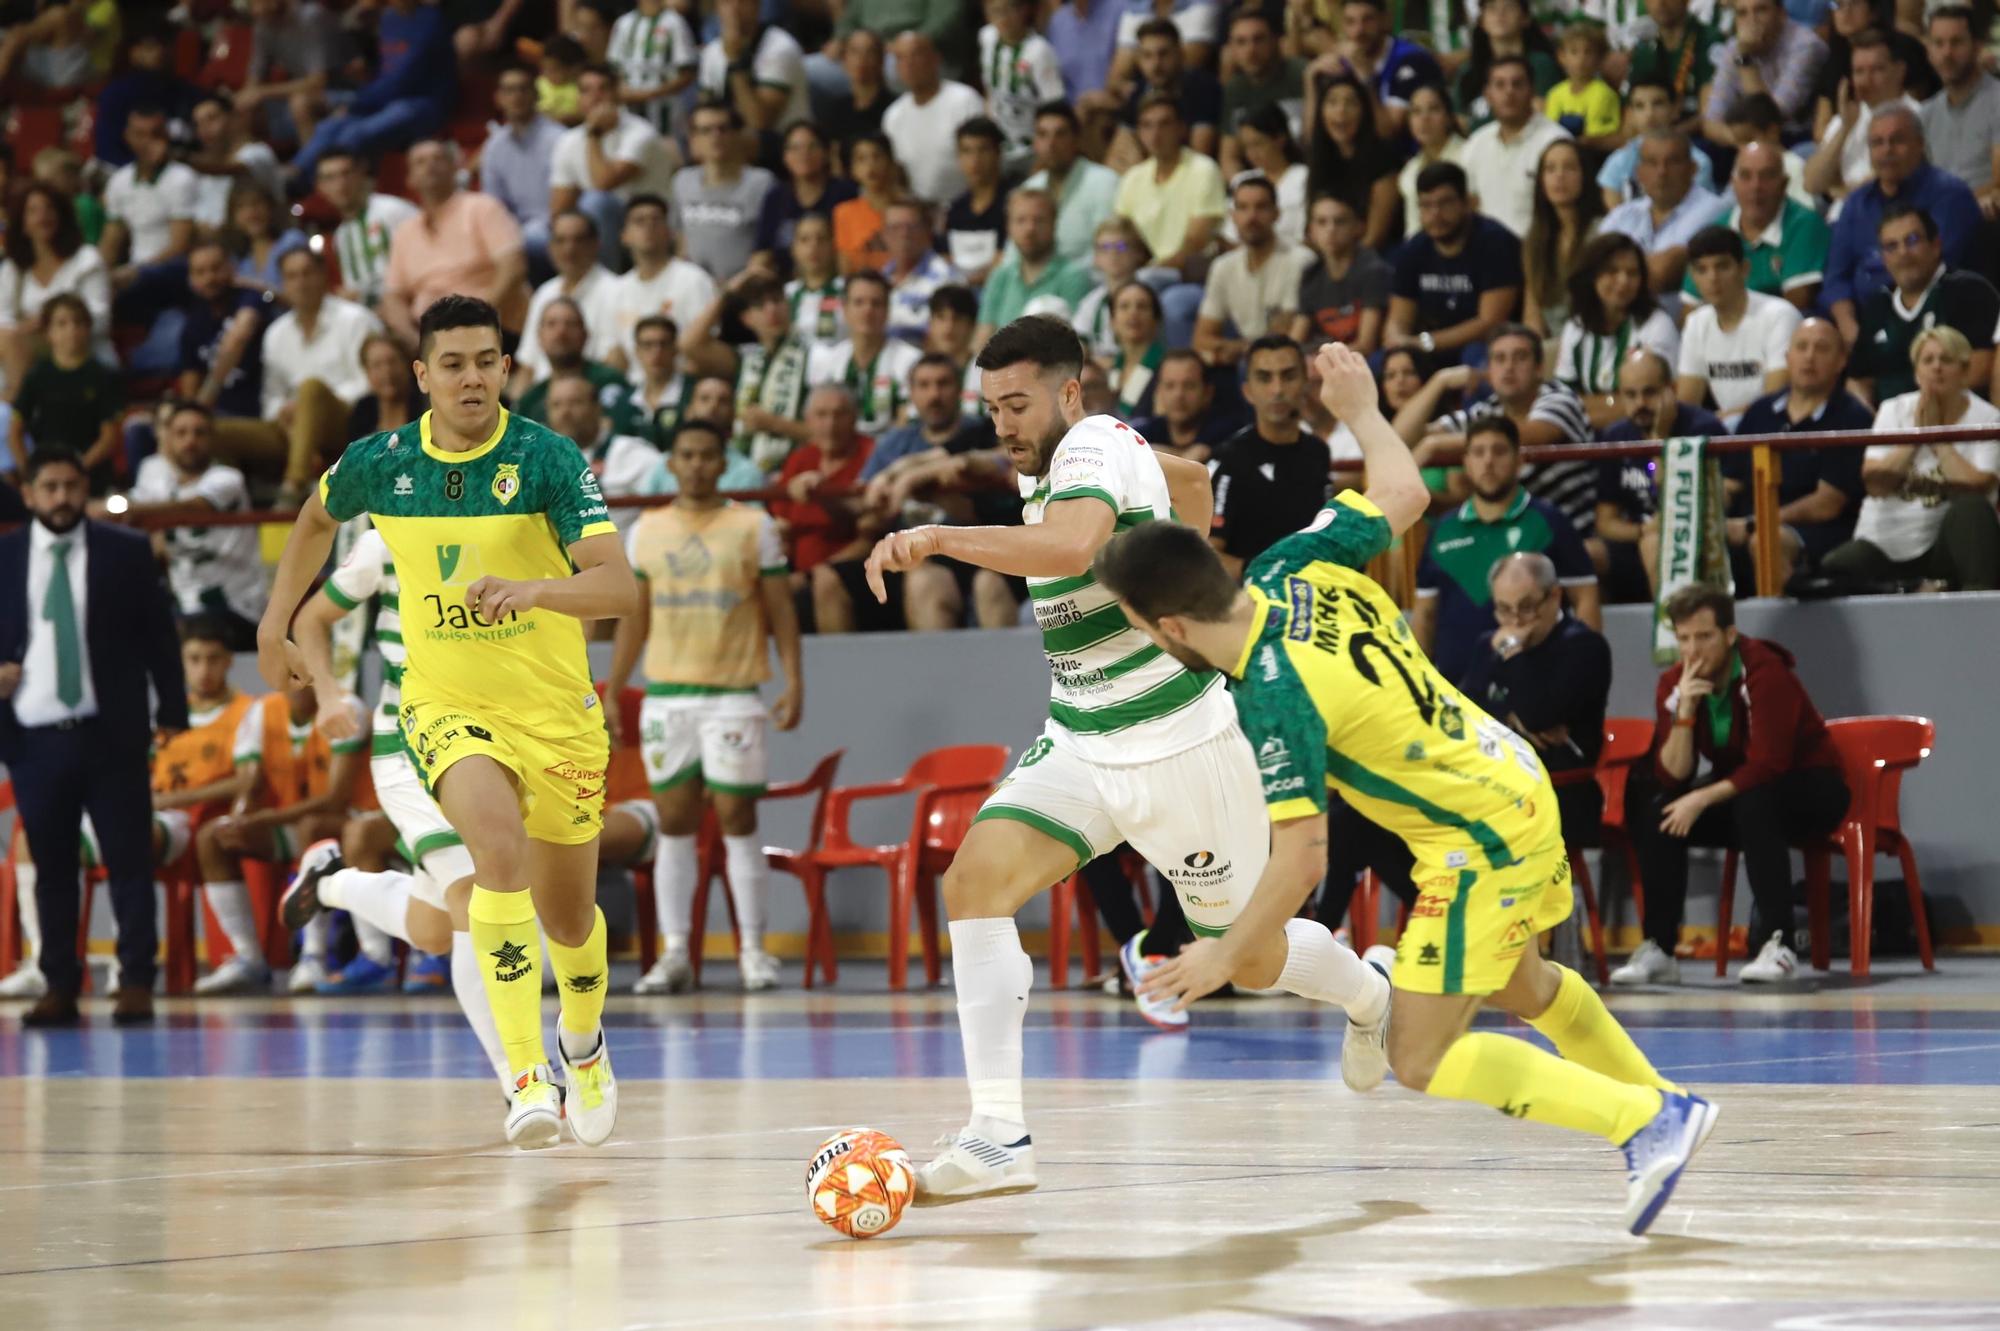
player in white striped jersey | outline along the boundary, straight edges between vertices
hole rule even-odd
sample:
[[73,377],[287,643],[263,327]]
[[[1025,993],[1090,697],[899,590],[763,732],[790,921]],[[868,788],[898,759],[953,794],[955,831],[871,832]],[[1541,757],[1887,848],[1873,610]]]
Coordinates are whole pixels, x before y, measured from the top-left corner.
[[684,17],[665,0],[638,0],[635,8],[619,17],[611,28],[606,58],[621,72],[622,103],[664,135],[672,134],[676,95],[694,81],[700,50]]
[[[1022,1030],[1033,969],[1012,917],[1029,899],[1092,859],[1127,841],[1172,881],[1195,934],[1218,937],[1234,922],[1265,870],[1271,837],[1259,760],[1243,737],[1220,672],[1192,673],[1149,641],[1090,572],[1096,551],[1116,532],[1149,520],[1176,519],[1206,532],[1212,500],[1205,467],[1156,452],[1124,422],[1085,412],[1080,381],[1086,349],[1067,319],[1032,314],[1000,328],[977,358],[988,412],[1016,471],[1025,505],[1022,526],[917,527],[882,538],[866,563],[871,589],[884,598],[883,576],[939,555],[1027,579],[1053,680],[1049,723],[982,808],[945,877],[957,1002],[972,1102],[970,1120],[918,1174],[915,1199],[920,1206],[1030,1190],[1037,1182],[1022,1102]],[[1280,975],[1261,969],[1243,981],[1360,1007],[1378,1017],[1387,982],[1317,925],[1294,936]],[[1120,956],[1137,983],[1165,958],[1144,959],[1130,947]],[[1164,1005],[1148,1018],[1170,1025]]]
[[[342,909],[424,952],[450,956],[453,992],[504,1087],[513,1080],[492,1016],[471,941],[467,911],[473,880],[473,859],[431,795],[410,756],[400,728],[401,684],[406,657],[398,605],[399,588],[386,541],[372,528],[362,534],[346,558],[297,615],[294,636],[330,638],[335,622],[374,600],[373,638],[381,669],[381,688],[372,712],[370,773],[385,820],[367,815],[350,822],[340,842],[322,841],[308,848],[280,905],[286,927],[304,928],[321,909]],[[649,801],[639,799],[606,810],[602,857],[606,864],[650,863],[658,820]],[[391,848],[414,872],[348,868],[346,858],[385,860]],[[338,697],[330,705],[355,705],[352,697]]]

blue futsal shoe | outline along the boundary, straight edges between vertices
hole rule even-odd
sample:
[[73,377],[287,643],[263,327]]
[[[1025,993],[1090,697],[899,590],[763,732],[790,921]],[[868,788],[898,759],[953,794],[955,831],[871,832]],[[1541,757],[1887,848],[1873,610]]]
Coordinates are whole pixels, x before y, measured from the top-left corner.
[[346,995],[379,992],[392,988],[395,977],[394,968],[376,963],[364,953],[358,953],[343,970],[324,981],[316,988],[320,995]]
[[1718,1108],[1700,1096],[1663,1091],[1663,1106],[1656,1116],[1622,1146],[1628,1168],[1628,1196],[1625,1217],[1630,1234],[1643,1235],[1666,1204],[1688,1162],[1709,1136],[1718,1115]]

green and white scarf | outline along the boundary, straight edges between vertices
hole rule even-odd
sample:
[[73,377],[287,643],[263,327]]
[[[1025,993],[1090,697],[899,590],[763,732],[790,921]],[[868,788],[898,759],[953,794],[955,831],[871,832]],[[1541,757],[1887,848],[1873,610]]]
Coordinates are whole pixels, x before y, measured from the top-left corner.
[[737,382],[738,427],[732,445],[765,472],[774,472],[794,448],[793,440],[781,434],[749,431],[741,421],[746,408],[757,406],[787,420],[800,420],[806,398],[808,345],[796,335],[786,335],[770,353],[758,342],[743,349]]
[[786,294],[795,333],[814,342],[830,345],[842,341],[841,320],[841,300],[844,289],[844,279],[836,275],[823,287],[808,287],[802,279],[794,279],[786,284]]
[[1672,626],[1664,610],[1672,596],[1687,585],[1708,584],[1731,590],[1733,585],[1729,567],[1724,519],[1724,493],[1718,460],[1706,454],[1706,437],[1674,437],[1662,443],[1658,509],[1660,540],[1659,569],[1652,651],[1656,665],[1668,665],[1679,657]]

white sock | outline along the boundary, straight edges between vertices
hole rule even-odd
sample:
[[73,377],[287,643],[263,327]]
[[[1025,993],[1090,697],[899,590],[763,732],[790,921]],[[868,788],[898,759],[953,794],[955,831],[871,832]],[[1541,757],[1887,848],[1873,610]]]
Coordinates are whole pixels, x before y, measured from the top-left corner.
[[1382,975],[1334,938],[1325,926],[1313,920],[1294,918],[1285,925],[1288,952],[1277,986],[1293,994],[1342,1007],[1356,1024],[1368,1025],[1379,1019],[1388,998],[1389,985]]
[[261,965],[263,960],[254,914],[245,883],[240,880],[206,883],[205,890],[211,907],[238,959],[251,966]]
[[38,872],[32,861],[23,856],[17,862],[15,868],[17,909],[22,942],[25,949],[25,959],[19,964],[31,968],[38,965],[42,940],[36,891]]
[[315,914],[303,928],[302,959],[316,960],[324,966],[330,945],[333,920],[331,915],[323,911]]
[[576,1035],[561,1027],[558,1022],[559,1039],[563,1054],[572,1063],[576,1063],[587,1058],[596,1052],[602,1036],[601,1028],[586,1035]]
[[949,927],[963,1052],[971,1094],[972,1130],[1005,1146],[1025,1134],[1022,1082],[1022,1032],[1034,965],[1022,947],[1013,918],[1001,917],[951,921]]
[[760,839],[756,834],[724,837],[727,872],[732,900],[734,904],[741,950],[762,950],[765,927],[765,892],[767,864]]
[[502,1085],[511,1087],[512,1077],[509,1061],[497,1030],[485,990],[481,967],[469,932],[453,932],[450,963],[454,996]]
[[360,915],[350,912],[361,953],[377,965],[386,968],[394,966],[394,938]]
[[394,870],[375,872],[344,868],[319,880],[318,895],[323,906],[347,910],[355,919],[357,937],[367,955],[380,964],[393,956],[388,939],[408,940],[407,916],[414,883],[413,875]]
[[668,950],[686,950],[688,943],[697,868],[697,839],[693,836],[670,836],[663,834],[658,838],[654,866],[654,883],[657,915],[661,923],[662,937]]

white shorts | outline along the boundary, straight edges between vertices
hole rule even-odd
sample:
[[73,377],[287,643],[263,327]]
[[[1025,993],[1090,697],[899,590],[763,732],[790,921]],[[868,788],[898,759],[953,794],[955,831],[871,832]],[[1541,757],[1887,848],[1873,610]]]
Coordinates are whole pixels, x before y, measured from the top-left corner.
[[641,713],[642,750],[648,782],[656,793],[698,777],[710,789],[738,795],[761,795],[767,786],[769,713],[758,694],[744,692],[706,695],[646,696]]
[[1269,858],[1270,826],[1254,752],[1234,723],[1214,737],[1173,757],[1131,766],[1100,766],[1077,757],[1057,734],[1048,731],[1027,750],[1014,770],[984,804],[976,820],[1007,819],[1024,823],[1071,847],[1081,865],[1127,841],[1174,885],[1196,936],[1219,936],[1235,921],[1250,898]]
[[[155,810],[152,815],[154,826],[162,833],[163,844],[153,859],[157,868],[173,864],[185,854],[192,840],[192,825],[189,813],[183,809]],[[80,862],[86,869],[102,866],[102,857],[93,822],[86,812],[80,821]]]
[[406,753],[372,756],[369,770],[380,806],[400,836],[403,852],[414,868],[414,896],[441,911],[446,909],[445,887],[473,873],[473,862],[462,841],[427,790]]

